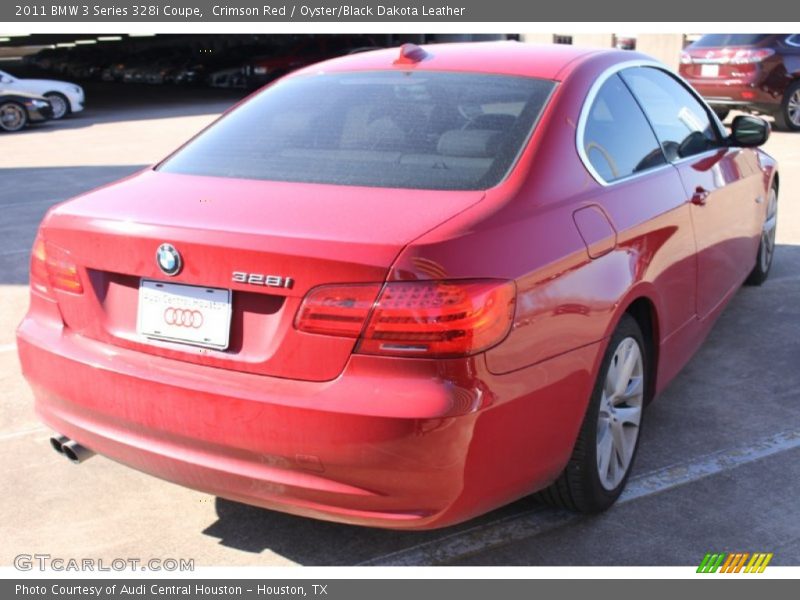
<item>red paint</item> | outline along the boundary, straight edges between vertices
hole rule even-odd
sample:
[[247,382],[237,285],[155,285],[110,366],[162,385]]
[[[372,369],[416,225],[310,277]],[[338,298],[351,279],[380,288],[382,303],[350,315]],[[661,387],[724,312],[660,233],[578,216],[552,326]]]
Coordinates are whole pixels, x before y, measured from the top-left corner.
[[[544,487],[557,477],[569,458],[607,341],[621,315],[635,301],[647,301],[652,316],[659,391],[671,380],[702,341],[719,312],[752,267],[765,205],[753,202],[771,186],[775,163],[758,150],[728,149],[604,188],[584,168],[575,149],[575,125],[589,87],[608,66],[640,55],[505,43],[433,46],[414,69],[496,72],[552,78],[560,83],[510,177],[485,193],[356,188],[173,175],[149,170],[58,206],[45,217],[40,234],[45,242],[65,251],[83,285],[83,293],[32,288],[30,309],[17,333],[23,371],[33,387],[38,415],[52,428],[121,463],[209,493],[292,513],[361,524],[400,528],[433,528],[461,521]],[[346,337],[300,331],[296,325],[303,297],[319,286],[369,284],[360,300],[368,308],[387,283],[433,280],[510,281],[515,294],[507,328],[488,350],[461,357],[429,358],[360,354],[358,343],[368,328],[343,326]],[[233,289],[231,344],[225,352],[139,339],[135,331],[138,279],[164,279],[153,258],[161,242],[173,243],[184,256],[184,269],[169,281]],[[307,70],[400,69],[397,49],[346,57]],[[257,286],[230,281],[232,270],[293,278],[291,288]],[[691,203],[698,186],[709,191],[705,206]]]
[[616,231],[601,207],[597,205],[592,205],[576,210],[573,214],[573,219],[583,240],[590,258],[596,259],[613,250],[617,244],[617,238]]

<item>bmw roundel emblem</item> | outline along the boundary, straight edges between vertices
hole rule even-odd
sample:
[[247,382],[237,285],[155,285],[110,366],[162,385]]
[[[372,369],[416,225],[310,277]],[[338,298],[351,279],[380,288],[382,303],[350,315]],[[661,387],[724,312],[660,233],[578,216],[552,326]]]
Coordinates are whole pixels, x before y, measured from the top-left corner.
[[170,243],[165,243],[160,245],[157,251],[156,256],[157,263],[162,272],[169,276],[173,276],[179,273],[182,267],[182,261],[180,253]]

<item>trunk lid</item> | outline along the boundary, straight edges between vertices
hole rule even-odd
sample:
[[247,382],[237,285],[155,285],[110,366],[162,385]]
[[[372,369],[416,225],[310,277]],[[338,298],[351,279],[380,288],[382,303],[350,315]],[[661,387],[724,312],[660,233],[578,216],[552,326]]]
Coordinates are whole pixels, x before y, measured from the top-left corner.
[[[80,335],[161,356],[218,367],[280,377],[318,381],[332,380],[342,371],[356,340],[301,333],[292,324],[302,299],[310,289],[324,284],[382,282],[403,246],[482,199],[483,191],[451,192],[272,182],[172,174],[148,170],[60,205],[50,212],[41,232],[46,241],[67,251],[77,266],[84,285],[83,295],[55,292],[66,326]],[[223,351],[173,342],[149,340],[136,332],[140,279],[232,290],[232,311],[229,347]],[[170,278],[157,267],[156,251],[162,243],[170,243],[181,253],[183,269]],[[233,272],[292,278],[292,287],[269,287],[233,280]]]

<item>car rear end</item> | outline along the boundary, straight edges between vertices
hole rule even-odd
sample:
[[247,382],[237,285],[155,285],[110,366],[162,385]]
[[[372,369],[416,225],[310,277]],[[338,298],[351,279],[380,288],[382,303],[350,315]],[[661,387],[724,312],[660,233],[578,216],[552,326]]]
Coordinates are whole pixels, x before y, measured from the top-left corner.
[[[45,218],[31,256],[31,308],[18,330],[18,347],[24,373],[33,388],[38,415],[56,432],[112,459],[170,481],[243,502],[321,518],[395,528],[427,528],[462,520],[531,488],[530,470],[511,471],[502,479],[490,458],[516,452],[514,438],[502,439],[503,429],[516,425],[503,407],[480,419],[502,396],[519,397],[533,392],[516,384],[493,390],[483,353],[503,341],[511,327],[516,299],[515,281],[494,278],[490,268],[478,278],[449,280],[445,264],[423,265],[430,276],[420,280],[392,267],[413,240],[482,202],[484,186],[496,185],[511,168],[553,88],[550,81],[402,72],[296,76],[235,110],[159,167],[55,207]],[[558,473],[560,459],[532,454],[522,457],[543,484]],[[532,443],[547,446],[558,435],[566,453],[569,435],[550,428]],[[422,105],[436,130],[413,130]],[[479,129],[464,129],[467,106],[473,123],[490,110]],[[341,123],[321,130],[314,115]],[[344,111],[313,112],[327,103]],[[319,138],[320,131],[336,131],[336,140]],[[534,383],[545,391],[553,377]],[[442,100],[453,110],[438,116]],[[499,130],[517,119],[518,130]],[[549,402],[526,404],[548,410]]]
[[777,43],[779,36],[763,34],[706,34],[690,45],[682,52],[679,72],[706,100],[719,114],[731,109],[740,109],[770,114],[775,111],[782,101],[785,73],[782,56]]

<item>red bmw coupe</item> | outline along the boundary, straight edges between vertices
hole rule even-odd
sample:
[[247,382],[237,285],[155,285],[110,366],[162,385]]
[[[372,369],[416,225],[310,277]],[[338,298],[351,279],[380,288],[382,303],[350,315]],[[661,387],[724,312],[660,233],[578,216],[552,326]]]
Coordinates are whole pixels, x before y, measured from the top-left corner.
[[52,446],[77,463],[96,452],[146,473],[226,498],[299,515],[386,528],[423,529],[452,525],[536,491],[546,501],[586,513],[604,510],[618,498],[631,474],[647,403],[684,367],[741,283],[764,283],[773,257],[779,183],[775,160],[756,148],[768,138],[769,126],[757,117],[739,116],[728,133],[705,102],[675,74],[641,54],[503,42],[400,48],[353,55],[303,69],[254,94],[155,167],[58,205],[44,219],[32,252],[30,310],[18,330],[18,350],[41,419],[57,432]]

